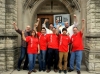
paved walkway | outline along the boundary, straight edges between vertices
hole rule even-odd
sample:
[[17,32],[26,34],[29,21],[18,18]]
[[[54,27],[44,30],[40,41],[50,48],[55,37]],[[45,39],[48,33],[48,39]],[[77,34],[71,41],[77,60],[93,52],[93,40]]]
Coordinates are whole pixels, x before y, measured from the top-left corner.
[[[28,71],[24,70],[19,71],[15,70],[13,71],[9,71],[0,73],[1,74],[28,74]],[[33,74],[58,74],[60,73],[54,73],[56,72],[52,71],[49,73],[41,71],[42,72],[37,71],[36,73],[30,73]],[[82,68],[81,73],[82,74],[94,74],[92,73],[87,72],[84,66],[82,66],[81,70]],[[68,74],[77,74],[77,72],[75,71],[71,72],[66,73]],[[63,72],[61,74],[65,74]]]

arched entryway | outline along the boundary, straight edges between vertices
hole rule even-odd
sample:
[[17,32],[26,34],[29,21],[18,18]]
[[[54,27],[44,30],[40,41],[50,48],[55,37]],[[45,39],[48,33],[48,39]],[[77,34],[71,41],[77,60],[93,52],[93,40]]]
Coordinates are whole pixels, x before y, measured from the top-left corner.
[[80,6],[77,1],[73,1],[73,3],[72,5],[71,1],[67,0],[37,0],[33,2],[31,2],[31,0],[28,1],[30,2],[26,2],[26,6],[24,6],[24,11],[23,9],[24,13],[25,14],[23,14],[25,18],[24,17],[23,23],[27,21],[28,22],[31,24],[32,27],[33,25],[36,21],[37,17],[37,14],[70,14],[71,22],[73,22],[73,16],[75,13],[78,17],[79,20],[81,17],[80,9],[81,11]]

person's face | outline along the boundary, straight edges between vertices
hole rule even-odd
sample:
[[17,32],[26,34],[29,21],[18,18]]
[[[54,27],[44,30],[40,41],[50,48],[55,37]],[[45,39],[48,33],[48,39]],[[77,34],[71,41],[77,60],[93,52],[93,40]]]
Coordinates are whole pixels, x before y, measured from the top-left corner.
[[42,29],[41,32],[42,34],[46,34],[46,30],[44,29]]
[[44,20],[47,22],[50,20],[46,19]]
[[56,33],[56,29],[54,28],[52,29],[53,33]]
[[78,29],[77,28],[73,28],[73,30],[74,34],[78,33]]
[[30,32],[31,29],[30,26],[27,26],[26,29],[27,32]]
[[51,24],[49,25],[50,29],[53,29],[53,24]]
[[67,31],[63,31],[63,34],[66,35]]
[[35,31],[32,31],[32,36],[35,36]]
[[68,27],[69,26],[68,22],[65,22],[65,27]]
[[56,20],[56,23],[60,22],[58,21],[60,20]]

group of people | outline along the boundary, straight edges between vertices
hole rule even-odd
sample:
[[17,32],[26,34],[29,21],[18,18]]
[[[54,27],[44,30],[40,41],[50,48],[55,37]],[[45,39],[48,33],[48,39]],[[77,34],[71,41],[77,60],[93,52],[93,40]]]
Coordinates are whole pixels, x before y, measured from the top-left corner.
[[[84,48],[83,47],[83,42],[82,38],[85,24],[85,20],[83,18],[82,23],[82,27],[80,31],[78,30],[77,25],[78,27],[77,18],[75,14],[74,17],[74,24],[70,26],[68,22],[67,23],[66,21],[64,26],[59,25],[59,20],[56,20],[56,25],[52,26],[54,25],[51,23],[49,24],[49,28],[46,27],[46,23],[48,22],[48,19],[45,19],[43,25],[42,23],[42,28],[40,33],[39,31],[38,33],[37,28],[39,24],[40,20],[38,17],[36,24],[35,22],[33,29],[32,27],[32,31],[30,26],[27,26],[25,31],[20,30],[15,23],[13,23],[14,29],[20,34],[22,38],[21,45],[21,55],[18,62],[17,70],[20,71],[20,67],[22,62],[25,56],[26,59],[25,60],[23,69],[25,70],[29,69],[29,70],[28,74],[31,74],[32,72],[36,72],[35,67],[36,57],[38,57],[39,67],[39,71],[47,71],[49,73],[51,70],[52,65],[54,68],[54,72],[58,72],[58,69],[60,74],[62,71],[66,74],[68,70],[69,72],[74,71],[74,63],[76,63],[77,74],[81,74],[80,69],[82,57],[82,52]],[[69,63],[69,69],[67,69],[68,65]],[[69,57],[70,55],[70,59]]]

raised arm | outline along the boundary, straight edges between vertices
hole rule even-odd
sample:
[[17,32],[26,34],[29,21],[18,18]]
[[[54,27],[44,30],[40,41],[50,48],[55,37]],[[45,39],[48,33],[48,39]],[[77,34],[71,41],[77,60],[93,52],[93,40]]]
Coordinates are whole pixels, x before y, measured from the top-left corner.
[[38,27],[40,20],[40,18],[38,18],[36,23],[35,24],[36,27]]
[[77,16],[74,14],[74,26],[77,26],[78,24]]
[[42,27],[48,28],[46,26],[46,22],[48,22],[48,19],[45,19],[43,25],[42,23]]
[[47,35],[48,34],[52,33],[52,31],[46,27],[46,22],[48,22],[48,19],[45,19],[43,25],[42,23],[42,28],[43,26],[46,30]]
[[18,28],[15,22],[13,24],[15,30],[18,30]]
[[83,18],[82,23],[82,27],[81,32],[83,33],[84,32],[85,24],[85,20]]
[[38,18],[36,23],[34,24],[34,28],[33,28],[37,33],[37,29],[36,28],[38,27],[40,20],[40,18]]
[[20,30],[17,26],[15,22],[12,24],[14,27],[15,31],[21,35],[22,35],[22,30]]
[[24,36],[24,31],[22,31],[22,38],[25,42],[26,41],[25,34]]

